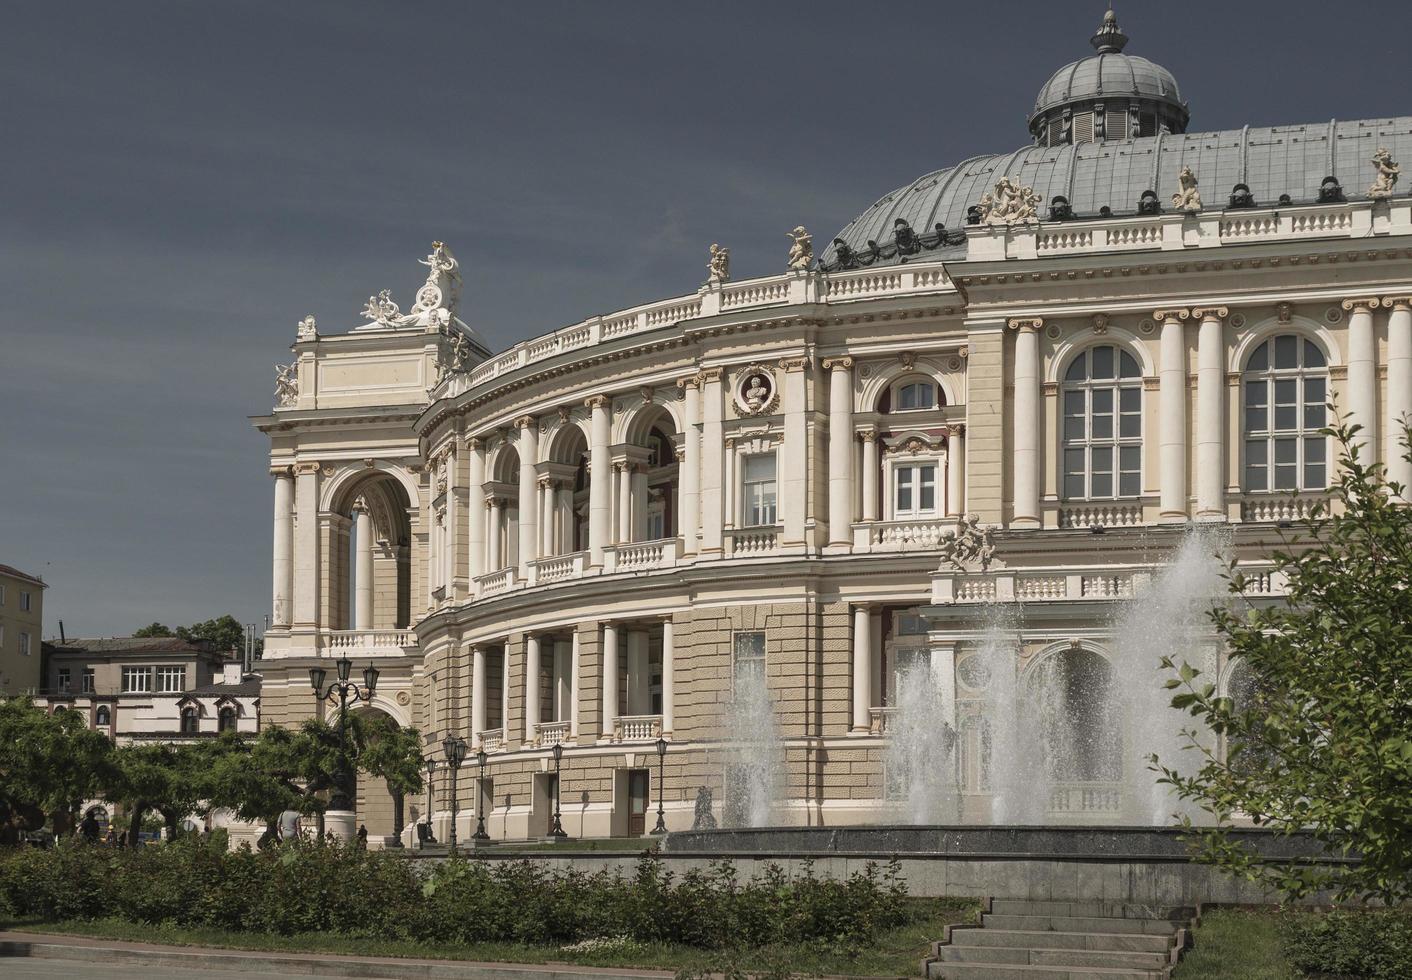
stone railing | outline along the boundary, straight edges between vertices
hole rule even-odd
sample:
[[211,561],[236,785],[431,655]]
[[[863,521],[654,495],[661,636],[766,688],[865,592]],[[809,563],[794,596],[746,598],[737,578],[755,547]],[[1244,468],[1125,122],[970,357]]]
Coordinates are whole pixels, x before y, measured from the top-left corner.
[[974,577],[961,578],[956,590],[956,601],[963,602],[989,602],[997,599],[997,583],[993,578]]
[[891,707],[874,706],[869,708],[870,720],[869,730],[872,735],[886,735],[891,727],[897,708]]
[[727,556],[759,556],[776,554],[779,550],[779,537],[780,529],[776,527],[731,528],[725,532],[725,547]]
[[416,633],[411,630],[343,630],[339,631],[325,631],[323,635],[323,647],[334,657],[346,655],[350,657],[370,654],[399,655],[418,648]]
[[543,747],[547,747],[567,741],[569,737],[570,723],[566,721],[556,721],[552,722],[542,722],[536,725],[536,745]]
[[1018,579],[1015,588],[1015,597],[1020,600],[1045,600],[1067,598],[1067,577],[1062,575],[1052,576],[1035,576]]
[[621,543],[604,547],[605,572],[621,572],[640,571],[674,567],[681,556],[681,542],[679,538],[667,538],[641,542]]
[[1108,528],[1137,526],[1143,524],[1143,505],[1136,501],[1128,503],[1083,504],[1061,507],[1059,511],[1058,522],[1059,527],[1067,529],[1098,527]]
[[654,715],[620,716],[615,719],[614,728],[614,741],[654,741],[662,735],[662,717],[659,713]]
[[1081,594],[1084,598],[1126,598],[1132,596],[1134,592],[1133,574],[1129,573],[1104,574],[1080,576]]
[[549,584],[554,582],[582,577],[588,561],[588,552],[577,552],[566,555],[541,558],[529,563],[529,585]]
[[859,522],[852,527],[855,550],[880,551],[907,551],[936,549],[943,538],[951,536],[954,532],[955,518],[947,519],[929,519],[871,522]]
[[504,728],[498,728],[483,731],[478,734],[482,750],[488,753],[492,753],[504,750],[506,746]]
[[508,590],[515,585],[515,567],[507,567],[496,571],[486,573],[475,577],[477,597],[484,597]]
[[1244,497],[1241,503],[1241,519],[1247,522],[1272,522],[1299,521],[1307,519],[1311,514],[1315,505],[1319,503],[1327,503],[1327,497],[1320,494],[1303,494],[1296,496],[1284,494],[1256,495],[1252,494]]
[[1122,785],[1115,782],[1082,781],[1057,783],[1050,787],[1047,810],[1050,815],[1068,815],[1079,816],[1095,814],[1113,814],[1121,811],[1123,802]]

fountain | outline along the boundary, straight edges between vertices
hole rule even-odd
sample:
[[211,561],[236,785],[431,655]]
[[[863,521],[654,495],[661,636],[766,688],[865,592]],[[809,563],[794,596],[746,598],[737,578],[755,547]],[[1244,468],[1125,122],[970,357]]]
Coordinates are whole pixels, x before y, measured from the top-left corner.
[[958,782],[957,736],[954,726],[937,718],[954,717],[954,679],[945,676],[945,666],[924,655],[916,657],[898,671],[896,683],[897,697],[896,710],[888,725],[889,740],[884,759],[889,799],[897,800],[906,822],[913,824],[934,824],[960,821],[962,799]]
[[773,823],[784,770],[784,752],[765,675],[764,660],[737,662],[734,695],[726,709],[726,730],[735,736],[729,745],[724,807],[727,826],[765,827]]

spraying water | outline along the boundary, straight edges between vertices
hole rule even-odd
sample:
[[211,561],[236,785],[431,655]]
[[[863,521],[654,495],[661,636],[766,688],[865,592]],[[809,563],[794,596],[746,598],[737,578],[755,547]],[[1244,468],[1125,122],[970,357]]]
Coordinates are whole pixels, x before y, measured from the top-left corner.
[[884,760],[890,791],[888,795],[901,801],[903,820],[914,825],[959,822],[961,797],[958,785],[957,740],[953,722],[955,714],[953,679],[944,675],[949,666],[934,661],[928,656],[918,656],[898,672],[896,680],[896,710],[889,722],[889,739]]
[[734,697],[729,703],[726,715],[727,732],[734,739],[730,745],[725,807],[729,823],[752,827],[772,826],[776,802],[780,797],[784,760],[783,749],[766,680],[763,661],[757,664],[743,665],[737,670]]

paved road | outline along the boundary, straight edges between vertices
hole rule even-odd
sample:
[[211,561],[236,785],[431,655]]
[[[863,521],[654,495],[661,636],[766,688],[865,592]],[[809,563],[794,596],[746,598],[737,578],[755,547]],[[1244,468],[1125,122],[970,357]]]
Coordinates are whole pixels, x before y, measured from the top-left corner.
[[165,968],[152,966],[124,965],[15,957],[0,957],[0,975],[7,980],[118,980],[238,980],[257,976],[278,980],[309,980],[309,974],[236,972],[221,970],[194,970],[187,968]]

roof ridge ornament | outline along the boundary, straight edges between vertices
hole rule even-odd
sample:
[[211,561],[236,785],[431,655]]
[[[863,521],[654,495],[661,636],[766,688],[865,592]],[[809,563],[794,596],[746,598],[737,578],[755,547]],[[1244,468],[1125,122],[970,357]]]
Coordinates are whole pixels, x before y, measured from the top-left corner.
[[1115,12],[1110,7],[1104,16],[1103,21],[1099,28],[1090,39],[1090,43],[1098,53],[1120,53],[1127,44],[1129,39],[1122,31],[1118,25]]
[[361,315],[370,322],[357,329],[363,330],[395,328],[413,326],[443,328],[451,323],[460,299],[461,279],[458,262],[445,243],[434,241],[430,255],[418,262],[428,267],[427,278],[417,292],[413,307],[405,315],[391,297],[389,288],[369,297]]

